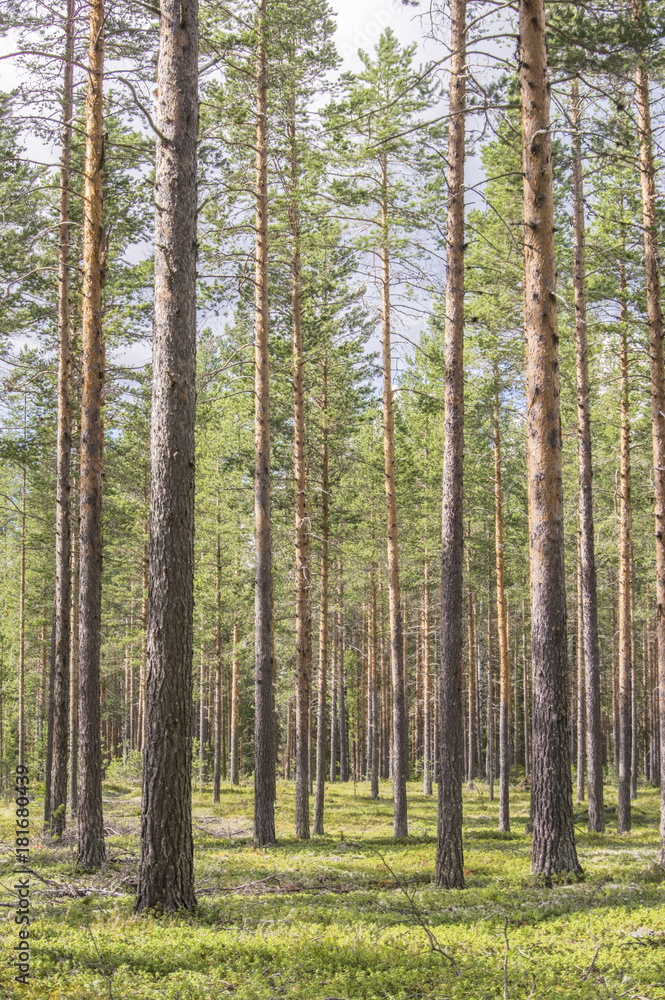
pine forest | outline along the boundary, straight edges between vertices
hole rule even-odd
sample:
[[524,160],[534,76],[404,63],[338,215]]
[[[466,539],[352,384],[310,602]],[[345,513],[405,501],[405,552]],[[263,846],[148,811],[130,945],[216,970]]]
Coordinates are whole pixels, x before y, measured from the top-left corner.
[[658,0],[73,0],[0,1],[0,909],[0,997],[94,1000],[279,1000],[665,999],[665,369],[661,245],[665,245],[665,2]]

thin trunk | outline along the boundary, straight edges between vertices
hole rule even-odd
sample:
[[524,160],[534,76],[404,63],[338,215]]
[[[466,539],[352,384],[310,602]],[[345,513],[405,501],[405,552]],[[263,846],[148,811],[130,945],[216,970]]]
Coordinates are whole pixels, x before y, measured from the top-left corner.
[[338,661],[338,714],[340,782],[349,782],[349,752],[348,725],[346,707],[345,667],[345,643],[343,570],[343,564],[341,558],[338,563],[338,648],[339,652]]
[[[630,446],[630,431],[628,369],[628,316],[625,268],[623,257],[619,264],[621,308],[619,333],[620,341],[620,396],[621,418],[620,446],[619,516],[619,755],[618,812],[618,834],[629,832],[631,828],[631,808],[630,799],[632,747],[631,686],[632,667],[631,658],[631,618],[630,599],[631,555]],[[621,219],[622,243],[625,247],[625,227]],[[623,192],[621,209],[623,215]]]
[[[635,75],[644,234],[647,308],[651,386],[653,473],[655,492],[656,575],[659,704],[665,707],[665,370],[663,346],[663,316],[662,309],[656,191],[648,75],[644,66],[642,53],[638,53]],[[661,863],[665,864],[665,782],[661,778],[660,852]],[[659,754],[661,765],[665,755],[665,711],[660,711]],[[633,18],[640,25],[644,15],[642,0],[633,0]]]
[[157,70],[156,123],[162,134],[157,141],[155,179],[155,264],[152,409],[151,420],[151,475],[148,614],[143,792],[136,910],[193,910],[195,906],[191,805],[193,656],[196,372],[196,283],[198,84],[198,1],[160,0],[161,13]]
[[[295,590],[296,640],[295,661],[296,687],[296,749],[295,836],[307,840],[310,835],[309,805],[310,783],[310,722],[311,644],[310,598],[311,583],[309,550],[310,544],[309,517],[307,507],[307,480],[305,456],[305,428],[301,315],[300,256],[300,220],[298,200],[299,159],[294,107],[292,107],[288,131],[290,151],[290,202],[288,210],[291,245],[291,291],[293,342],[294,473],[295,505]],[[321,827],[323,822],[321,799]]]
[[647,655],[647,624],[645,621],[642,631],[642,744],[644,756],[644,780],[649,781],[651,777],[651,733],[649,723],[649,708],[651,701],[651,687],[649,673],[649,659]]
[[105,859],[102,800],[102,763],[100,697],[101,676],[100,655],[101,634],[102,502],[104,355],[102,324],[103,246],[102,213],[102,171],[104,156],[103,122],[104,0],[91,0],[88,86],[86,104],[86,138],[84,196],[82,343],[82,385],[80,475],[79,664],[79,765],[78,858],[81,867],[88,870],[99,867]]
[[337,769],[338,742],[337,697],[337,677],[339,650],[337,629],[336,628],[335,614],[333,611],[332,620],[332,636],[333,640],[332,647],[331,670],[331,699],[330,722],[330,760],[329,775],[331,783],[336,781]]
[[327,676],[328,636],[329,514],[327,391],[328,362],[327,353],[324,353],[322,368],[323,383],[321,405],[321,495],[322,499],[321,526],[321,584],[319,635],[319,659],[316,766],[316,780],[313,831],[315,835],[323,835],[324,829],[323,823],[325,780]]
[[510,668],[509,645],[504,579],[502,491],[499,394],[498,382],[499,374],[497,361],[495,359],[494,370],[495,387],[494,408],[495,525],[496,574],[497,582],[497,613],[500,667],[499,751],[500,771],[499,794],[499,831],[510,832],[509,803],[510,756]]
[[264,35],[267,0],[259,0],[257,8],[256,93],[255,230],[255,657],[255,774],[254,841],[257,846],[269,845],[275,842],[274,797],[274,750],[272,705],[271,604],[270,424],[269,403],[268,284],[268,174],[267,151],[267,61]]
[[225,746],[223,746],[223,707],[222,674],[223,669],[222,654],[221,607],[221,549],[220,526],[220,504],[218,493],[217,500],[216,566],[215,601],[215,664],[214,687],[214,736],[213,759],[213,804],[220,801],[222,771],[226,771],[225,762]]
[[74,480],[72,494],[72,508],[75,512],[72,525],[70,563],[71,582],[70,587],[70,659],[69,724],[69,745],[68,808],[70,817],[77,817],[78,809],[79,714],[79,590],[78,585],[79,563],[79,507],[76,486]]
[[488,607],[487,630],[487,700],[486,723],[486,779],[488,787],[488,796],[491,803],[494,799],[495,755],[494,746],[495,742],[494,719],[494,686],[493,653],[492,606],[492,583],[490,559],[490,552],[488,547]]
[[586,744],[586,713],[585,680],[584,618],[583,571],[581,561],[581,531],[578,540],[577,597],[577,628],[578,632],[577,647],[577,778],[576,797],[578,803],[583,803],[585,796]]
[[[205,779],[205,750],[207,730],[205,677],[205,651],[203,610],[200,612],[200,637],[199,682],[199,765],[199,791],[203,794]],[[203,550],[200,557],[203,562]]]
[[[473,780],[477,775],[476,750],[477,731],[476,726],[476,703],[477,699],[476,686],[476,668],[473,599],[470,585],[467,591],[468,640],[468,659],[469,673],[468,696],[468,785],[472,786]],[[469,550],[467,545],[467,571],[469,584],[471,579],[470,568]],[[470,526],[467,537],[470,531]]]
[[64,831],[66,823],[68,760],[70,670],[70,549],[70,463],[71,441],[70,374],[69,257],[69,213],[73,102],[73,66],[75,17],[73,0],[68,0],[65,34],[65,53],[63,95],[63,122],[60,185],[58,271],[58,336],[56,486],[55,618],[51,799],[51,815],[50,830],[52,837],[59,838]]
[[[21,502],[19,611],[19,654],[18,677],[18,711],[17,760],[20,767],[25,765],[26,739],[25,694],[25,605],[26,569],[26,466],[24,462],[22,473]],[[55,722],[54,701],[55,683],[55,667],[52,653],[50,702],[51,722],[51,763],[55,755],[53,751]],[[24,395],[24,447],[26,442],[27,404],[27,395]],[[49,808],[49,826],[53,818]],[[53,650],[55,650],[55,642],[53,642]]]
[[392,686],[392,741],[394,749],[393,772],[393,837],[398,838],[408,836],[406,783],[408,767],[408,748],[406,744],[405,706],[402,629],[399,571],[395,477],[390,302],[390,259],[388,245],[388,182],[387,153],[382,155],[382,193],[381,197],[382,239],[381,252],[382,276],[383,405],[384,457],[387,525],[387,554],[389,587],[390,643]]
[[522,642],[523,672],[523,703],[524,725],[524,750],[525,772],[525,780],[529,778],[530,774],[530,748],[529,729],[530,709],[529,686],[528,680],[529,676],[528,664],[527,647],[526,612],[526,603],[523,599],[522,606]]
[[431,679],[430,641],[429,563],[426,559],[424,567],[422,602],[422,666],[423,688],[423,794],[432,796],[432,758],[431,754],[432,746],[431,732],[432,706]]
[[377,684],[377,609],[375,576],[372,568],[370,583],[370,607],[368,645],[368,676],[367,693],[368,697],[369,765],[371,786],[370,795],[373,800],[379,799],[379,730]]
[[525,245],[524,256],[524,289],[526,350],[527,446],[532,623],[533,703],[533,837],[532,872],[548,879],[554,874],[580,871],[575,847],[571,773],[568,746],[569,720],[561,451],[552,160],[551,155],[550,107],[546,46],[545,0],[520,0],[519,17]]
[[632,666],[631,675],[631,772],[630,795],[631,799],[637,799],[638,746],[638,715],[637,692],[637,642],[635,620],[635,574],[633,545],[631,540],[630,567],[630,581],[631,661]]
[[240,780],[240,740],[239,711],[240,706],[239,689],[239,645],[240,639],[237,615],[234,611],[232,655],[231,691],[230,749],[230,761],[229,768],[231,785],[238,785]]
[[466,83],[466,0],[451,0],[451,39],[448,160],[447,263],[445,323],[445,403],[442,496],[441,663],[439,678],[439,698],[437,759],[439,763],[438,830],[435,878],[438,886],[461,889],[464,885],[463,865],[461,761],[462,757],[462,721],[461,684],[463,657],[463,444],[464,398],[463,353],[464,318],[464,248],[465,244],[464,201]]

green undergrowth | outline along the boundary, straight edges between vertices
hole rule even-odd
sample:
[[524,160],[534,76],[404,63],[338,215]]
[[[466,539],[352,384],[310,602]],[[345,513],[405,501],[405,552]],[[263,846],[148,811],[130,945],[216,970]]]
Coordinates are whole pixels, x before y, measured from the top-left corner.
[[35,829],[43,807],[39,797],[30,805],[33,824],[31,854],[32,976],[27,986],[14,983],[11,953],[18,939],[13,918],[13,809],[9,800],[0,807],[2,935],[6,959],[0,970],[0,997],[164,1000],[275,1000],[285,997],[319,1000],[446,998],[450,1000],[584,998],[665,999],[665,880],[658,859],[658,792],[642,787],[633,810],[633,833],[619,837],[616,831],[616,791],[606,787],[607,833],[587,834],[584,807],[576,808],[576,825],[583,880],[547,888],[531,875],[527,793],[511,787],[511,834],[497,832],[498,802],[489,802],[485,785],[464,791],[466,890],[437,890],[433,881],[436,844],[436,796],[425,799],[416,783],[409,786],[409,839],[392,840],[391,786],[382,782],[379,803],[370,801],[368,785],[326,786],[326,836],[302,842],[293,838],[293,784],[279,781],[276,814],[278,844],[261,850],[251,844],[252,785],[223,789],[219,805],[210,805],[210,788],[194,794],[195,869],[199,905],[195,915],[136,917],[132,911],[138,848],[140,785],[116,776],[104,788],[108,862],[100,873],[87,876],[76,869],[74,837],[68,832],[59,846],[40,841]]

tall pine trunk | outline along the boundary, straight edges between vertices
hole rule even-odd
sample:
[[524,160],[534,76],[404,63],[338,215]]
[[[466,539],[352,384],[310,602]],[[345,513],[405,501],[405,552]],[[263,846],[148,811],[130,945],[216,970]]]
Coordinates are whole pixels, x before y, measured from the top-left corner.
[[345,641],[343,563],[340,557],[338,563],[338,652],[338,668],[337,675],[338,705],[337,710],[338,716],[339,768],[340,782],[349,782],[349,749],[346,701],[345,670]]
[[439,692],[439,780],[436,884],[448,888],[464,887],[462,832],[462,713],[461,692],[463,649],[463,445],[464,406],[463,344],[464,324],[464,186],[466,87],[466,0],[451,0],[450,91],[448,155],[447,266],[445,324],[445,403],[442,496],[441,654]]
[[168,912],[195,907],[191,805],[193,658],[195,461],[196,376],[196,299],[198,84],[198,1],[161,0],[161,9],[156,97],[156,122],[161,134],[157,140],[155,182],[155,306],[151,432],[151,472],[148,622],[143,760],[144,764],[140,849],[136,911],[158,908]]
[[70,461],[71,439],[70,376],[71,351],[70,347],[69,272],[70,263],[69,240],[70,219],[69,214],[73,100],[74,1],[68,0],[65,33],[65,53],[63,95],[63,121],[60,184],[58,267],[58,362],[57,385],[56,503],[55,604],[54,671],[52,747],[51,806],[50,833],[59,838],[65,829],[68,767],[70,636],[70,599],[71,589],[70,566]]
[[510,754],[510,668],[509,645],[504,578],[503,535],[503,505],[501,467],[500,418],[498,381],[499,375],[497,362],[495,361],[494,370],[495,386],[494,409],[494,465],[496,574],[497,580],[497,613],[499,648],[500,703],[499,710],[499,761],[500,765],[499,786],[499,831],[510,832],[509,803]]
[[[387,525],[387,552],[389,587],[390,650],[392,689],[393,792],[394,815],[393,820],[393,837],[398,838],[408,836],[406,784],[408,767],[407,726],[405,720],[405,706],[401,602],[400,593],[395,481],[392,374],[390,292],[390,260],[388,244],[388,197],[387,156],[384,152],[382,160],[382,243],[381,247],[382,281],[383,396],[384,457]],[[387,745],[389,734],[385,731],[385,741]],[[383,694],[387,697],[387,687]]]
[[432,794],[432,704],[430,646],[430,618],[429,563],[427,558],[424,565],[423,582],[422,605],[422,655],[423,701],[423,793],[428,796]]
[[552,162],[544,0],[520,0],[519,15],[525,245],[524,263],[527,405],[527,452],[532,619],[533,705],[533,839],[532,872],[548,879],[554,874],[580,871],[575,846],[572,789],[568,740],[569,720],[560,415]]
[[[630,801],[632,741],[632,706],[631,683],[632,673],[631,650],[631,611],[630,606],[631,574],[630,440],[628,365],[627,294],[624,259],[620,263],[620,276],[621,312],[619,332],[620,342],[620,401],[621,415],[619,499],[619,775],[618,790],[618,834],[629,832],[631,828],[631,806]],[[625,246],[625,230],[622,218],[621,222],[622,242]]]
[[102,502],[104,355],[102,324],[103,241],[102,218],[103,118],[104,0],[92,0],[90,7],[89,73],[86,106],[86,150],[85,155],[83,261],[81,448],[80,457],[79,684],[79,769],[78,855],[80,867],[87,869],[99,868],[105,857],[102,803],[101,690],[100,648],[101,642]]
[[321,524],[321,582],[319,634],[319,662],[317,726],[316,777],[313,834],[322,835],[324,831],[323,821],[324,805],[326,737],[327,662],[328,658],[328,594],[329,560],[328,544],[329,534],[328,436],[327,391],[328,359],[324,352],[322,367],[323,384],[321,402],[321,495],[322,499]]
[[267,0],[259,0],[257,11],[256,86],[255,229],[255,769],[254,842],[261,847],[275,842],[274,799],[274,749],[272,704],[271,579],[270,441],[268,312],[268,185],[267,144],[267,61],[265,43],[265,25]]
[[311,627],[310,611],[311,591],[310,558],[310,520],[307,508],[307,479],[305,455],[305,429],[301,308],[300,261],[300,224],[298,180],[299,170],[295,112],[292,107],[288,131],[290,162],[290,200],[288,211],[291,242],[291,295],[293,342],[294,473],[295,505],[295,591],[296,639],[295,662],[296,686],[296,743],[295,836],[306,840],[310,835],[309,803],[310,785],[310,733]]
[[[663,347],[663,319],[661,295],[660,266],[656,206],[656,193],[648,75],[644,67],[642,54],[638,53],[635,77],[644,233],[647,308],[650,368],[653,459],[653,474],[655,490],[656,580],[659,706],[665,706],[665,373]],[[661,863],[665,863],[665,784],[661,769],[661,801],[660,834]],[[665,711],[660,710],[659,761],[665,760]],[[643,18],[642,0],[633,0],[633,18],[639,25]]]

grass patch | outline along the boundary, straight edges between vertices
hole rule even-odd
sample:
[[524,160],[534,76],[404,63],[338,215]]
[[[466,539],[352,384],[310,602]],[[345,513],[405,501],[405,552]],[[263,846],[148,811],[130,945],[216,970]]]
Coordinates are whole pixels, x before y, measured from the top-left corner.
[[[136,917],[132,911],[138,849],[138,789],[117,779],[104,787],[108,861],[102,872],[89,876],[75,871],[73,837],[68,833],[60,846],[38,840],[36,828],[42,805],[38,797],[31,805],[33,824],[32,863],[44,882],[32,876],[32,979],[27,987],[14,983],[10,957],[17,940],[12,908],[5,908],[2,935],[6,958],[0,969],[0,997],[91,1000],[221,1000],[277,1000],[281,998],[367,1000],[480,1000],[503,997],[505,952],[510,1000],[631,997],[665,1000],[665,874],[658,864],[658,791],[640,788],[633,833],[619,838],[611,810],[605,835],[589,834],[578,824],[578,848],[585,880],[545,888],[531,877],[528,794],[511,788],[511,834],[498,833],[498,802],[489,803],[484,787],[464,791],[466,890],[440,891],[433,884],[437,824],[436,795],[427,799],[415,783],[409,785],[409,839],[393,842],[391,785],[381,782],[379,803],[371,802],[367,785],[326,786],[326,835],[304,843],[293,838],[294,792],[292,783],[279,782],[276,815],[278,844],[260,850],[251,845],[252,786],[224,787],[220,803],[212,806],[210,788],[194,794],[193,809],[198,907],[195,915]],[[12,803],[0,804],[0,902],[11,903],[13,827]],[[606,788],[609,810],[616,802],[616,791]],[[444,954],[432,949],[427,927]]]

